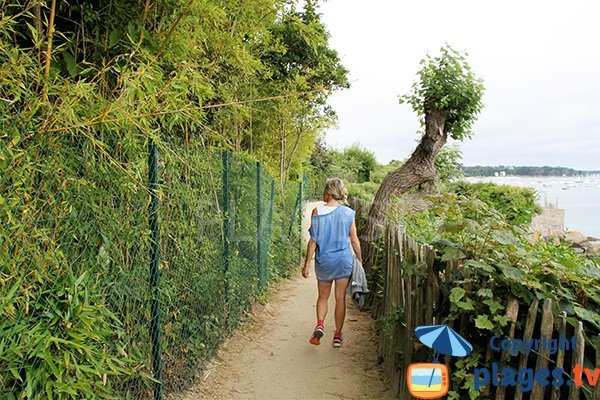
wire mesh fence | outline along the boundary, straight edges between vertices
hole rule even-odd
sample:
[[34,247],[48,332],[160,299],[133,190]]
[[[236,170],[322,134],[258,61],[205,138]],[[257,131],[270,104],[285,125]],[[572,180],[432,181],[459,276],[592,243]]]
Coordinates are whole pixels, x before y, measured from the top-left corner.
[[74,136],[33,138],[24,146],[16,146],[0,178],[0,397],[9,399],[74,398],[163,398],[186,389],[196,380],[222,340],[243,317],[252,299],[274,278],[287,275],[301,258],[302,182],[282,183],[273,179],[260,164],[241,155],[205,149],[174,140],[155,143],[132,132],[99,132],[96,140]]

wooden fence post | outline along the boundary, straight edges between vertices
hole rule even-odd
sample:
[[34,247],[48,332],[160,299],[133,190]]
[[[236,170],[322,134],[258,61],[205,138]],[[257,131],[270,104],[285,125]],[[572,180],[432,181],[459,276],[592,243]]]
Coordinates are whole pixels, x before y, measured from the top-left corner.
[[[552,339],[553,323],[554,319],[552,309],[552,300],[548,299],[545,299],[543,305],[540,334],[540,338]],[[549,349],[545,349],[539,349],[535,370],[538,371],[543,368],[548,368],[549,353]],[[534,385],[530,396],[530,400],[543,400],[546,387],[538,385]]]
[[[563,311],[560,315],[558,324],[559,328],[559,336],[566,337],[566,328],[567,320],[566,322],[567,313]],[[565,349],[559,349],[557,353],[557,357],[555,369],[556,368],[564,369],[563,368],[565,356]],[[557,386],[553,386],[552,389],[551,400],[559,400],[561,395],[561,388]]]
[[[577,364],[581,367],[585,366],[584,365],[584,359],[585,341],[583,333],[583,323],[579,320],[575,329],[576,347],[573,354],[571,366],[571,370],[572,372]],[[569,392],[568,400],[579,400],[580,396],[580,388],[574,384],[571,384]]]
[[[509,336],[513,340],[515,331],[517,318],[518,317],[519,303],[515,297],[511,295],[509,298],[506,309],[506,315],[510,320],[511,325],[509,329]],[[505,386],[499,386],[497,387],[495,400],[504,400],[505,396],[506,388]],[[512,355],[510,350],[506,351],[506,350],[501,353],[501,360],[503,364],[509,360]]]
[[[523,340],[526,341],[532,338],[538,311],[539,303],[538,299],[534,299],[534,300],[530,306],[528,312],[523,335]],[[526,368],[529,355],[523,353],[520,357],[519,365],[519,369]],[[515,392],[515,396],[514,400],[522,400],[523,392],[517,387]]]

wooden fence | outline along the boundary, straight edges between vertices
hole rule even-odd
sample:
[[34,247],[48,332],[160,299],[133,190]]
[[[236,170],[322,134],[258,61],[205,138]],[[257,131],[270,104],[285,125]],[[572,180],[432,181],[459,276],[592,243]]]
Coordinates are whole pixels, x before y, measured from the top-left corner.
[[[392,384],[395,396],[400,399],[411,399],[406,383],[405,371],[411,363],[429,361],[430,354],[414,336],[415,327],[423,325],[447,324],[465,337],[464,331],[473,327],[472,321],[467,321],[465,317],[451,322],[445,321],[449,299],[442,294],[441,287],[459,276],[465,277],[468,273],[458,262],[440,262],[431,246],[417,243],[406,235],[402,227],[391,225],[386,228],[383,272],[384,276],[383,294],[376,309],[380,334],[379,345],[379,355],[386,375]],[[583,322],[567,318],[565,313],[555,315],[552,299],[535,300],[529,305],[519,304],[516,298],[510,297],[505,300],[504,312],[511,322],[506,337],[523,339],[540,338],[576,337],[577,345],[574,351],[559,350],[550,356],[549,350],[513,355],[508,351],[495,351],[486,344],[484,361],[480,368],[488,367],[494,363],[515,369],[530,368],[534,371],[544,368],[562,368],[568,375],[575,365],[600,368],[600,340],[595,348],[585,348]],[[521,392],[518,388],[488,385],[481,389],[481,398],[500,400],[508,399],[521,400],[563,399],[568,400],[595,399],[600,400],[600,378],[595,386],[578,386],[566,383],[572,377],[564,375],[565,385],[560,387],[533,385],[532,391]],[[451,377],[457,357],[446,357],[445,361]],[[468,293],[472,288],[466,283],[464,288]]]

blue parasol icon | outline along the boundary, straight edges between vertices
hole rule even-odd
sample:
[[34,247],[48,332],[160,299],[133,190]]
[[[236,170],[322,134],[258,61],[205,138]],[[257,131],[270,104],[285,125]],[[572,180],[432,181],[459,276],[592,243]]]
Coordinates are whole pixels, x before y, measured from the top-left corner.
[[462,357],[467,356],[473,349],[472,345],[451,328],[445,325],[432,325],[430,326],[420,326],[415,329],[415,335],[422,343],[437,352],[448,355]]
[[[422,326],[416,327],[415,332],[416,337],[425,345],[434,350],[434,362],[438,363],[439,353],[453,356],[464,357],[471,353],[473,349],[471,344],[451,328],[445,325],[432,325],[430,326]],[[427,386],[431,387],[436,369],[432,367],[432,372]]]

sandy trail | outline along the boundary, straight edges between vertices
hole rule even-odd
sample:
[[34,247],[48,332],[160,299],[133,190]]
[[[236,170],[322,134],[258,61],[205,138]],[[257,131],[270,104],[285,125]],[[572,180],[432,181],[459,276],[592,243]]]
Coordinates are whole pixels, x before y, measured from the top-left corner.
[[[381,371],[377,364],[377,352],[372,319],[365,313],[361,313],[349,302],[346,323],[344,329],[344,346],[338,350],[332,347],[331,342],[334,325],[332,313],[334,302],[330,299],[330,310],[326,322],[326,334],[319,346],[310,345],[308,341],[315,322],[316,282],[313,269],[308,279],[301,278],[299,266],[298,271],[291,280],[285,281],[272,290],[269,302],[263,305],[254,305],[252,320],[243,324],[223,345],[202,379],[182,399],[187,400],[208,399],[392,399],[384,384]],[[309,203],[306,208],[303,231],[307,232],[310,222],[310,212],[317,203]]]

